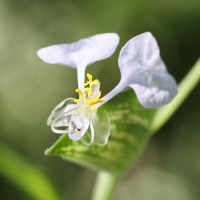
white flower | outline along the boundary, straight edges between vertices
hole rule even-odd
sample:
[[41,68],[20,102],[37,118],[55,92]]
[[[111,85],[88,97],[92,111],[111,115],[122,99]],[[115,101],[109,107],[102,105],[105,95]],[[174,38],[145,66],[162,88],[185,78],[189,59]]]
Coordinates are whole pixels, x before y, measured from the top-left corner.
[[139,101],[143,107],[148,108],[158,108],[170,102],[174,98],[178,91],[176,82],[174,78],[168,73],[165,65],[163,61],[160,56],[160,51],[157,43],[155,39],[151,33],[147,32],[135,37],[128,41],[122,48],[119,57],[118,62],[121,74],[121,79],[118,85],[109,93],[104,97],[108,100],[127,87],[132,87],[136,94]]
[[[118,61],[121,74],[121,79],[118,85],[113,90],[103,97],[103,100],[99,100],[100,96],[100,83],[96,80],[92,82],[92,76],[88,74],[89,82],[85,84],[81,84],[84,80],[86,66],[96,61],[108,58],[113,54],[119,42],[119,38],[117,34],[113,33],[101,34],[90,37],[71,44],[54,45],[49,47],[43,48],[38,51],[38,56],[46,62],[52,64],[61,64],[77,68],[78,76],[78,83],[79,89],[75,90],[80,93],[80,99],[75,101],[71,98],[65,100],[55,107],[48,119],[48,125],[51,125],[52,130],[56,133],[69,133],[69,138],[75,141],[81,139],[84,144],[89,145],[94,142],[99,145],[106,145],[110,132],[110,124],[108,115],[105,113],[101,116],[96,115],[96,109],[127,87],[132,87],[136,94],[139,101],[144,108],[158,108],[168,103],[174,98],[177,93],[177,85],[175,79],[168,73],[165,65],[160,56],[160,53],[158,45],[151,33],[147,32],[133,38],[127,42],[121,50]],[[89,143],[82,138],[89,128],[90,125],[90,131],[89,136],[91,140]],[[58,127],[65,127],[67,126],[69,130],[62,130],[56,128]],[[84,85],[88,85],[90,87],[84,90]]]
[[81,86],[81,82],[84,82],[85,78],[85,70],[86,66],[95,62],[101,60],[105,59],[109,57],[114,53],[119,42],[119,36],[115,33],[105,33],[103,34],[99,34],[88,38],[82,39],[74,43],[68,44],[63,44],[55,45],[47,47],[40,49],[37,53],[40,58],[45,62],[49,63],[50,64],[59,64],[68,66],[73,68],[77,68],[78,80],[78,85],[79,89],[83,90],[84,88],[82,84]]

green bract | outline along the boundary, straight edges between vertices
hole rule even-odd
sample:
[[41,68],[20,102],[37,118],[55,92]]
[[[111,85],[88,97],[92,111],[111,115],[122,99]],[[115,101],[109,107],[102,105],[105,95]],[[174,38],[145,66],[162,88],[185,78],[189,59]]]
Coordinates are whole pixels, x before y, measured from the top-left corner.
[[[111,134],[108,140],[108,144],[104,146],[100,146],[93,144],[90,146],[86,146],[80,141],[73,141],[69,139],[67,134],[61,136],[55,144],[50,148],[45,151],[46,155],[56,155],[73,162],[75,162],[95,170],[101,170],[110,172],[115,173],[121,173],[130,167],[137,159],[143,150],[150,136],[149,131],[151,120],[155,110],[153,109],[146,109],[142,107],[138,101],[136,96],[131,89],[127,89],[116,96],[106,103],[97,109],[97,114],[101,116],[101,114],[106,113],[110,116],[110,128]],[[90,140],[86,134],[84,137],[85,140]]]

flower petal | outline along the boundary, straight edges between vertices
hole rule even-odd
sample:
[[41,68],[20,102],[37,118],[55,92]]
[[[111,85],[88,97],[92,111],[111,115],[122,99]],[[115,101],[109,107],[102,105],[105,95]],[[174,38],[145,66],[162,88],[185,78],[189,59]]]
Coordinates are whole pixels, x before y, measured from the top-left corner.
[[137,67],[143,67],[141,68],[149,67],[154,70],[163,72],[167,72],[166,67],[160,56],[160,51],[157,42],[153,36],[150,32],[146,32],[135,37],[128,41],[122,48],[119,57],[118,62],[122,76],[125,75],[129,74],[128,70],[132,70],[131,71]]
[[96,113],[94,112],[91,119],[94,129],[94,135],[95,133],[94,139],[94,143],[100,146],[106,145],[108,141],[108,137],[110,136],[110,121],[109,117],[106,112]]
[[[72,115],[71,120],[69,124],[69,131],[73,131],[75,132],[71,133],[68,134],[70,139],[74,141],[76,141],[80,139],[85,133],[87,130],[89,126],[89,122],[90,123],[88,119],[84,115],[80,114],[78,115],[73,116]],[[79,134],[78,135],[75,131],[72,123],[74,123],[77,129]]]
[[119,84],[108,94],[104,97],[108,100],[114,96],[128,86],[132,87],[135,91],[139,101],[143,107],[148,108],[158,108],[170,102],[174,98],[178,91],[176,82],[174,78],[168,73],[164,63],[160,56],[160,51],[157,43],[155,39],[151,33],[147,32],[133,38],[127,42],[121,50],[118,61],[119,66],[121,73],[121,80]]
[[117,46],[119,42],[119,36],[115,33],[106,33],[102,34],[99,34],[91,37],[85,38],[73,43],[67,44],[62,44],[50,46],[43,48],[39,49],[37,53],[40,58],[45,62],[49,63],[50,64],[58,64],[65,65],[76,68],[78,65],[86,66],[96,61],[105,59],[109,57],[114,53]]
[[121,81],[130,86],[134,89],[139,100],[142,106],[146,108],[158,108],[170,102],[174,97],[177,93],[177,85],[175,80],[167,71],[165,65],[160,56],[160,51],[157,43],[155,39],[151,33],[147,32],[135,37],[126,43],[124,47],[121,50],[118,61],[121,73]]
[[[133,79],[133,83],[129,85],[136,93],[138,99],[141,105],[146,108],[158,108],[164,105],[169,103],[175,96],[177,93],[177,87],[175,79],[170,75],[170,74],[153,70],[145,70],[142,74],[140,81],[134,81]],[[138,77],[141,76],[139,75],[141,74],[137,73]]]
[[84,89],[80,82],[84,82],[85,70],[86,66],[96,61],[105,59],[109,57],[114,53],[119,42],[119,36],[115,33],[103,33],[105,34],[101,34],[95,35],[91,37],[85,38],[73,43],[69,44],[63,44],[55,45],[43,48],[39,50],[38,50],[37,54],[43,61],[48,63],[51,64],[57,64],[66,65],[78,69],[78,75],[79,89]]
[[[59,103],[52,111],[50,115],[47,120],[47,125],[51,125],[56,118],[63,113],[64,113],[73,109],[77,107],[77,105],[74,101],[74,98],[68,98]],[[62,116],[59,120],[55,122],[54,127],[68,126],[71,118],[71,115],[76,113],[76,110],[74,110]]]

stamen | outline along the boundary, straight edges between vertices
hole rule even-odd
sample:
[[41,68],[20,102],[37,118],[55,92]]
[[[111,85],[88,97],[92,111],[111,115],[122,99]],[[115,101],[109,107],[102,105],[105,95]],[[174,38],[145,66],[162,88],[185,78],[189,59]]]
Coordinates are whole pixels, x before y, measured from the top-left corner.
[[79,99],[74,99],[74,103],[75,102],[77,103],[81,101],[82,97],[84,97],[85,103],[86,106],[87,104],[86,93],[89,89],[90,88],[86,88],[85,87],[84,92],[80,92],[82,91],[80,89],[76,89],[75,92],[78,92],[80,95]]
[[93,100],[93,98],[90,100],[88,100],[88,103],[93,106],[91,108],[93,111],[95,109],[95,105],[94,104],[101,102],[103,102],[107,100],[105,99],[99,99],[101,95],[101,91],[100,90],[98,94]]
[[87,76],[89,80],[89,81],[86,82],[88,83],[80,83],[85,86],[89,85],[89,90],[88,95],[91,99],[92,91],[92,85],[98,85],[98,82],[96,80],[92,81],[92,75],[88,73],[87,72]]
[[[89,102],[89,105],[91,105],[91,110],[94,110],[95,109],[95,105],[94,104],[101,102],[107,101],[105,100],[107,99],[100,99],[101,93],[101,92],[100,90],[98,94],[94,99],[92,96],[93,92],[92,89],[92,85],[98,85],[98,82],[96,80],[92,81],[92,75],[88,73],[87,76],[89,80],[89,81],[86,82],[88,83],[80,83],[85,86],[89,85],[89,88],[85,88],[83,92],[82,93],[80,89],[78,89],[74,90],[80,94],[80,98],[78,99],[76,99],[73,101],[77,103],[81,101],[82,97],[84,97],[85,103],[86,106]],[[86,92],[88,92],[88,96],[90,99],[91,100],[87,100],[86,97]]]
[[92,75],[88,73],[87,72],[87,76],[90,82],[91,80],[92,82]]

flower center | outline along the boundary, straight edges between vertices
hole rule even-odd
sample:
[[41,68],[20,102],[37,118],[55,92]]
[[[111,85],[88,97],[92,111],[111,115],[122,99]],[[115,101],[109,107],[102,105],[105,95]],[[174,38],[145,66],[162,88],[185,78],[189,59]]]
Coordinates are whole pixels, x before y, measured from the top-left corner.
[[91,110],[94,110],[95,108],[95,104],[97,103],[106,101],[106,99],[100,99],[101,93],[101,91],[99,91],[97,95],[95,96],[97,97],[92,97],[93,93],[92,88],[93,90],[93,85],[97,85],[99,84],[97,80],[92,81],[92,75],[88,73],[87,76],[89,80],[89,81],[86,82],[88,83],[80,83],[85,86],[90,86],[86,88],[85,88],[83,92],[79,89],[74,90],[80,94],[79,99],[74,99],[74,102],[78,103],[78,101],[79,103],[84,96],[85,105],[89,104],[91,106]]

